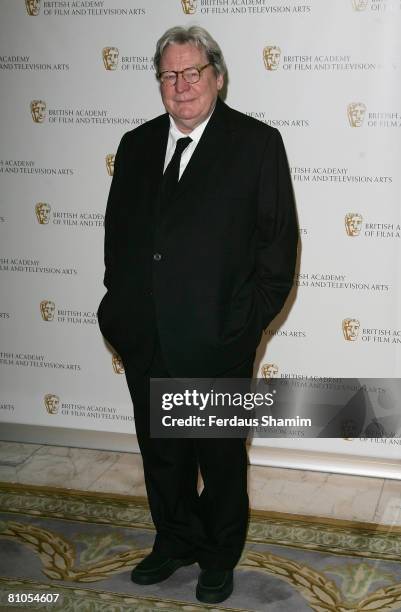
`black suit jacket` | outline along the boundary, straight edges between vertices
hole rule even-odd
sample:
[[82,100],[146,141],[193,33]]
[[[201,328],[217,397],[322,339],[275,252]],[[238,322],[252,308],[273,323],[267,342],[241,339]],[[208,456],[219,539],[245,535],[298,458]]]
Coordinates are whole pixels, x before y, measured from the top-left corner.
[[142,371],[148,368],[157,332],[166,366],[172,376],[191,377],[216,376],[250,357],[259,343],[262,331],[281,309],[292,285],[298,236],[292,187],[283,143],[277,130],[232,109],[218,99],[215,109],[181,178],[174,198],[167,208],[161,207],[159,195],[169,128],[169,115],[162,115],[125,134],[118,149],[105,219],[105,284],[107,291],[99,307],[98,316],[102,333],[120,354],[125,362]]

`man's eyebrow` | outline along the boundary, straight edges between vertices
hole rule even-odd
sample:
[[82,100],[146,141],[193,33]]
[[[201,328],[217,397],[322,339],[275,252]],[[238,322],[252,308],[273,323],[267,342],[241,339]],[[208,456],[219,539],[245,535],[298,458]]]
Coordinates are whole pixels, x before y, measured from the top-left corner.
[[160,70],[160,73],[165,72],[181,72],[190,68],[199,68],[197,67],[203,65],[201,64],[192,64],[186,67],[181,70],[176,71],[176,70],[170,68],[162,70]]

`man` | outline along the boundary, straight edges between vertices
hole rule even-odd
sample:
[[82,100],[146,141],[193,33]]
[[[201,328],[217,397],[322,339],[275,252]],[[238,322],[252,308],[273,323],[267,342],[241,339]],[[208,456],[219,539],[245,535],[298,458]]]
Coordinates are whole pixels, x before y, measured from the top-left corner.
[[[174,377],[251,378],[255,352],[263,330],[282,307],[292,284],[296,256],[297,230],[291,184],[284,149],[278,131],[227,107],[217,96],[224,83],[226,68],[220,47],[202,27],[174,28],[168,30],[158,41],[154,61],[166,113],[125,134],[118,149],[105,220],[105,285],[108,290],[99,307],[99,324],[104,335],[122,357],[134,406],[136,430],[143,460],[149,503],[156,529],[156,537],[152,553],[133,570],[131,579],[138,584],[152,584],[165,579],[180,567],[197,561],[202,569],[195,594],[202,603],[220,603],[232,593],[233,571],[244,545],[248,517],[247,460],[244,439],[154,439],[149,434],[149,379]],[[198,466],[205,484],[200,497],[197,490]]]

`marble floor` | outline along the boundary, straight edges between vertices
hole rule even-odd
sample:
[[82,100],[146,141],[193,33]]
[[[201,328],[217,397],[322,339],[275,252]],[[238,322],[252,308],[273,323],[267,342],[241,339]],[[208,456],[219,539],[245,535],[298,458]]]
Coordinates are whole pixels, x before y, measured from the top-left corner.
[[[264,510],[336,519],[375,523],[391,526],[401,526],[401,481],[270,467],[250,466],[249,490],[251,509]],[[93,491],[128,495],[145,496],[141,457],[137,454],[22,443],[0,442],[0,481],[5,482],[67,488],[85,491]]]

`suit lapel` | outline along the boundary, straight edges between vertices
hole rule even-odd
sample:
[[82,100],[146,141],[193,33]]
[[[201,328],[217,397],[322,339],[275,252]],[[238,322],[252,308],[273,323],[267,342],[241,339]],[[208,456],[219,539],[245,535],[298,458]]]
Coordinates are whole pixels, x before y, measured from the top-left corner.
[[168,113],[162,117],[161,125],[154,129],[151,137],[148,142],[149,151],[148,156],[148,176],[149,201],[151,208],[151,213],[155,219],[160,215],[160,195],[168,136],[170,124]]
[[178,199],[189,191],[196,189],[197,185],[202,185],[205,181],[211,168],[227,151],[230,141],[229,127],[227,117],[228,107],[218,98],[213,113],[191,158],[178,184],[174,199]]
[[153,130],[152,138],[149,142],[149,177],[152,188],[158,189],[162,180],[164,164],[170,124],[168,114],[162,116],[162,125]]

